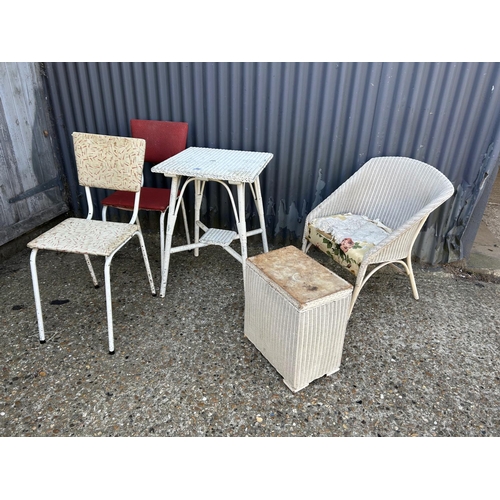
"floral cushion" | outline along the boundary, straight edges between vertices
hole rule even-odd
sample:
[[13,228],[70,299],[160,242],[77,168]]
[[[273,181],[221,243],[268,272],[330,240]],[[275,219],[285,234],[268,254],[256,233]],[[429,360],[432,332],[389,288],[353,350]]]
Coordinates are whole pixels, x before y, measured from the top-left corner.
[[331,257],[335,261],[349,270],[352,274],[357,275],[361,263],[366,253],[393,231],[378,220],[372,220],[364,216],[348,213],[344,214],[338,214],[326,217],[322,217],[309,221],[307,239],[319,249]]

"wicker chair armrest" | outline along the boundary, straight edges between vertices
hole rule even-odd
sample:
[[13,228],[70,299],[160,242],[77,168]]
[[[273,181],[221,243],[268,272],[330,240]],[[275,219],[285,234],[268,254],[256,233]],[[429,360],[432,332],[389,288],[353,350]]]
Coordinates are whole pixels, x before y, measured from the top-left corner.
[[362,263],[363,267],[378,263],[402,259],[406,257],[427,218],[429,214],[421,216],[416,216],[392,232],[383,240],[373,248],[367,252]]

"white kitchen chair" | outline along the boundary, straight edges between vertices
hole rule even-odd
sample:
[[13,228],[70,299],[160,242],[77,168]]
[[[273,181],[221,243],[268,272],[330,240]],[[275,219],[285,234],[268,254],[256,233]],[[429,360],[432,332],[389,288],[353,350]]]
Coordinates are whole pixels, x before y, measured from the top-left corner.
[[[28,247],[32,249],[30,259],[40,343],[45,343],[44,327],[36,266],[37,251],[44,250],[80,254],[84,254],[95,288],[99,285],[88,255],[105,257],[104,269],[108,332],[109,353],[114,355],[114,343],[110,275],[110,266],[115,253],[119,250],[134,236],[138,237],[152,294],[156,294],[143,236],[139,226],[135,223],[137,216],[143,176],[142,175],[145,150],[145,140],[141,139],[73,132],[74,147],[79,184],[85,187],[88,206],[88,215],[86,219],[69,218],[28,243]],[[93,220],[93,203],[90,187],[96,188],[131,191],[135,193],[135,206],[129,223],[111,222]]]
[[[370,160],[320,204],[311,211],[306,218],[303,237],[302,250],[307,253],[312,244],[350,271],[356,278],[350,308],[351,312],[362,287],[375,272],[387,264],[401,264],[409,277],[415,300],[419,298],[413,273],[411,261],[413,244],[428,216],[454,194],[454,187],[444,174],[428,164],[414,159],[402,157],[377,157]],[[375,268],[366,276],[368,266],[376,264]]]

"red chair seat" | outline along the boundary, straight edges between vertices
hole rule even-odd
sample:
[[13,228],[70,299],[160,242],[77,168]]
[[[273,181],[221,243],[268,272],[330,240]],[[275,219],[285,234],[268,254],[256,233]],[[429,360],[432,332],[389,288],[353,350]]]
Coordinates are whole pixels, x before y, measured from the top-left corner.
[[[140,210],[158,211],[163,212],[168,208],[170,197],[170,189],[164,188],[141,187],[141,192],[139,206]],[[103,205],[111,206],[122,209],[133,210],[134,202],[134,193],[125,191],[115,191],[115,192],[101,201]]]

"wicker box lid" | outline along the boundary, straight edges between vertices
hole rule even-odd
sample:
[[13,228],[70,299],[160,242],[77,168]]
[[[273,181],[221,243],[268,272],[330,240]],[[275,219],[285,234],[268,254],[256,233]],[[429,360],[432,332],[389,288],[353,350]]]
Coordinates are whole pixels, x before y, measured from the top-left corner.
[[335,274],[294,246],[289,246],[258,255],[247,259],[248,264],[253,266],[278,287],[292,298],[299,308],[310,306],[314,302],[323,300],[343,292],[341,296],[352,292],[352,285]]

